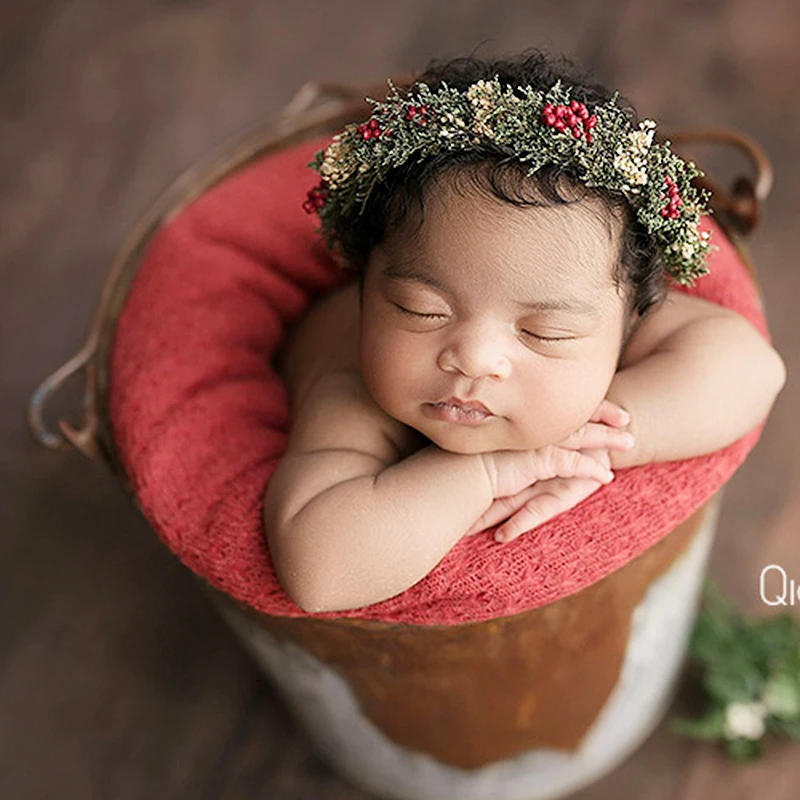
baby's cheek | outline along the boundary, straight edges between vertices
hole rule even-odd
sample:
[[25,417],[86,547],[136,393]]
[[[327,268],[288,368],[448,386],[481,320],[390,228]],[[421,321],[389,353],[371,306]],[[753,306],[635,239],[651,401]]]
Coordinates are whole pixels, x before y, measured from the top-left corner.
[[546,396],[540,397],[542,401],[529,417],[528,423],[536,433],[537,439],[545,440],[542,444],[552,444],[562,440],[577,430],[589,420],[606,395],[614,371],[588,369],[584,368],[553,379]]
[[398,418],[400,411],[404,406],[408,392],[408,380],[412,362],[408,362],[407,355],[403,350],[393,346],[391,339],[381,339],[379,347],[372,343],[363,346],[361,352],[361,365],[364,382],[373,398],[387,413]]

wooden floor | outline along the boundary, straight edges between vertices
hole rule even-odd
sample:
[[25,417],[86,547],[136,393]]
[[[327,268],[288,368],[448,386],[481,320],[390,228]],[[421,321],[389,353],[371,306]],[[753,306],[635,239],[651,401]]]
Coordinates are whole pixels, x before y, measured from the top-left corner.
[[[306,79],[358,82],[420,69],[430,57],[463,54],[484,42],[481,52],[491,54],[542,46],[570,54],[634,100],[642,112],[665,123],[728,126],[747,131],[766,146],[776,165],[777,183],[752,247],[762,280],[774,340],[791,374],[758,447],[730,483],[710,569],[749,612],[769,613],[758,597],[758,574],[762,566],[775,562],[800,579],[800,387],[800,333],[797,205],[800,189],[798,75],[800,71],[800,5],[790,0],[549,2],[542,0],[347,2],[92,0],[5,2],[0,27],[0,483],[0,796],[4,800],[113,800],[366,799],[319,760],[281,702],[213,612],[189,573],[160,546],[109,475],[73,451],[49,452],[31,441],[24,421],[28,399],[39,382],[81,346],[110,261],[125,233],[166,183],[221,140],[283,107]],[[587,800],[627,797],[657,800],[793,800],[800,795],[800,743],[776,743],[760,763],[735,767],[713,748],[677,739],[662,726],[625,765],[577,797]],[[48,410],[48,418],[80,419],[80,385],[69,386]]]

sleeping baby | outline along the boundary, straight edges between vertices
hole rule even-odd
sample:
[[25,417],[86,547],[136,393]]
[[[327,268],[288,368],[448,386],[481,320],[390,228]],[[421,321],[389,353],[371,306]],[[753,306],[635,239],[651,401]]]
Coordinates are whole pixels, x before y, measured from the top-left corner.
[[303,206],[318,215],[327,244],[340,263],[357,271],[357,279],[318,301],[291,333],[277,362],[290,396],[292,423],[288,447],[268,485],[263,515],[270,553],[280,582],[295,603],[309,613],[357,608],[398,595],[427,575],[462,537],[492,532],[501,547],[574,506],[612,480],[616,469],[701,455],[728,446],[765,419],[786,379],[783,361],[744,317],[674,288],[702,279],[712,242],[699,224],[707,199],[690,183],[699,171],[656,141],[653,121],[636,122],[635,111],[602,87],[583,78],[568,64],[535,52],[513,60],[435,62],[406,90],[393,87],[366,122],[346,127],[312,163],[322,178]]

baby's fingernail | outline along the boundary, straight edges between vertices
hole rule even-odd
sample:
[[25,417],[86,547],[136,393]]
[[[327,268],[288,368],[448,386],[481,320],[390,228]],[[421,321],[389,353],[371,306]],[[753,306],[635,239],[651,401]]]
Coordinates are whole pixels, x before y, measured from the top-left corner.
[[507,537],[503,534],[498,532],[494,536],[495,541],[499,543],[505,542]]
[[606,472],[605,477],[605,483],[609,483],[613,481],[615,477],[613,472],[610,470]]

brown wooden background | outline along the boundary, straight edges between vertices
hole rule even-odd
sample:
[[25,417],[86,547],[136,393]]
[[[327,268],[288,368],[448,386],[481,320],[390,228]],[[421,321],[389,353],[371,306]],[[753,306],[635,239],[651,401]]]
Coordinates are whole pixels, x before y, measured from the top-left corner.
[[[574,56],[664,124],[731,126],[749,132],[766,146],[776,165],[777,183],[751,247],[760,270],[774,339],[791,375],[758,448],[730,483],[710,571],[749,612],[769,613],[757,596],[760,567],[775,561],[800,580],[800,426],[797,421],[800,391],[793,379],[800,367],[800,272],[797,268],[798,96],[800,5],[791,0],[547,2],[493,0],[372,2],[99,0],[4,0],[0,9],[0,626],[0,798],[14,800],[245,799],[366,798],[322,765],[280,701],[218,619],[188,573],[160,546],[109,475],[74,452],[49,452],[31,442],[25,424],[25,405],[37,384],[82,344],[111,257],[135,219],[170,180],[224,138],[282,107],[309,78],[361,82],[421,68],[431,56],[461,55],[484,41],[482,54],[513,52],[536,44]],[[578,797],[716,800],[797,798],[800,794],[800,743],[776,743],[763,761],[743,767],[730,764],[715,749],[676,738],[663,726],[625,765]],[[78,421],[80,386],[65,390],[47,413]],[[675,709],[690,702],[685,689]]]

